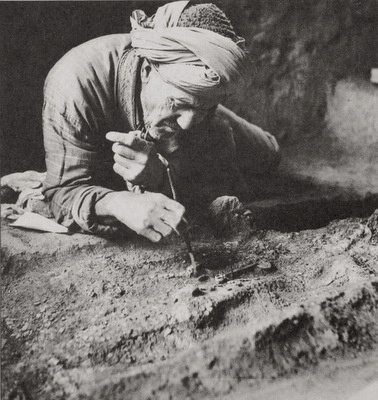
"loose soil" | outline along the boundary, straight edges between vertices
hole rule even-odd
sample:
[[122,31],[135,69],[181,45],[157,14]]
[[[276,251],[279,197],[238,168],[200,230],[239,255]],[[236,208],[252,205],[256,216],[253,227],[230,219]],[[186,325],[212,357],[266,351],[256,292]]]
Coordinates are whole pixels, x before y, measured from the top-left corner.
[[[288,0],[277,3],[242,1],[237,8],[233,0],[220,2],[249,43],[256,69],[253,86],[230,103],[237,112],[279,137],[284,153],[279,177],[253,181],[251,196],[245,204],[251,213],[231,216],[222,237],[206,226],[194,224],[192,231],[194,254],[203,264],[209,279],[188,277],[186,271],[189,261],[182,240],[175,236],[156,246],[138,238],[112,240],[85,235],[59,235],[14,229],[2,220],[2,396],[5,400],[26,399],[228,399],[360,399],[373,400],[377,383],[378,275],[378,214],[372,214],[378,206],[377,139],[377,88],[365,81],[339,81],[350,76],[366,77],[376,61],[373,44],[376,37],[375,1],[355,2],[321,1],[305,7]],[[110,19],[117,32],[123,30],[126,12],[117,11],[121,22],[114,21],[113,13],[102,8],[98,31],[84,31],[94,24],[66,24],[65,20],[97,20],[96,8],[59,11],[60,4],[46,13],[35,3],[29,11],[9,9],[8,43],[34,42],[31,52],[9,51],[10,104],[5,131],[20,133],[10,135],[4,149],[6,172],[43,168],[40,116],[42,85],[48,70],[61,55],[62,49],[72,47],[80,35],[99,36]],[[25,64],[38,66],[21,75],[18,64],[23,53]],[[50,41],[44,24],[42,35],[39,30],[41,19],[52,24]],[[227,274],[230,280],[219,284],[218,274]],[[27,86],[19,77],[29,75],[33,77]]]
[[[183,242],[177,236],[155,246],[140,239],[117,241],[79,234],[70,236],[21,230],[10,227],[4,222],[2,228],[3,292],[2,313],[3,325],[2,358],[4,398],[49,399],[97,399],[234,398],[254,392],[266,393],[267,385],[280,398],[287,398],[291,386],[280,381],[309,369],[317,382],[323,371],[315,365],[342,357],[368,358],[368,352],[376,348],[378,289],[377,215],[370,218],[354,218],[334,221],[319,229],[286,232],[245,227],[226,238],[216,238],[205,228],[195,227],[192,234],[196,257],[204,264],[209,279],[188,277],[185,270],[189,263]],[[215,277],[228,272],[229,281],[221,283]],[[285,388],[281,397],[274,390],[283,384]],[[352,378],[346,374],[341,376],[339,385]],[[366,368],[366,380],[372,380],[371,368]],[[304,385],[309,373],[296,379]],[[230,272],[245,268],[241,274]]]
[[353,114],[353,110],[376,110],[377,93],[368,84],[340,82],[329,104],[327,122],[330,128],[320,140],[314,139],[283,147],[283,161],[278,176],[253,180],[244,210],[233,199],[226,214],[219,207],[218,221],[194,220],[191,232],[196,259],[203,264],[203,277],[189,277],[186,270],[190,263],[182,238],[174,237],[155,245],[136,237],[109,239],[80,234],[62,235],[15,229],[2,220],[2,391],[3,399],[227,399],[373,399],[377,383],[378,277],[378,212],[376,161],[376,116],[370,119]]

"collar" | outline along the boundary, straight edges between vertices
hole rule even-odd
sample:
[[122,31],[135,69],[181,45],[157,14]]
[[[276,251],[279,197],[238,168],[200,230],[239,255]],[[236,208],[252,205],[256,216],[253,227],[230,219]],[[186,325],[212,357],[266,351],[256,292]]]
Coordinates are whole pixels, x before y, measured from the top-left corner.
[[140,70],[142,62],[142,59],[137,55],[135,50],[132,48],[126,51],[122,56],[119,63],[118,68],[116,95],[118,107],[121,115],[122,125],[132,130],[138,130],[143,128],[143,124],[139,94],[140,92]]

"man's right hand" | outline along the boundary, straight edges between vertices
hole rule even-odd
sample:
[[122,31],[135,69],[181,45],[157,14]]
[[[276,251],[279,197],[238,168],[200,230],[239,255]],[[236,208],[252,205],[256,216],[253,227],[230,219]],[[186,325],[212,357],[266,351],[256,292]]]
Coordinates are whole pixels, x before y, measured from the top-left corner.
[[148,192],[141,194],[130,192],[112,192],[96,203],[96,214],[100,217],[113,217],[130,228],[138,234],[146,237],[152,241],[157,242],[169,235],[175,230],[182,220],[185,212],[184,206],[162,194]]

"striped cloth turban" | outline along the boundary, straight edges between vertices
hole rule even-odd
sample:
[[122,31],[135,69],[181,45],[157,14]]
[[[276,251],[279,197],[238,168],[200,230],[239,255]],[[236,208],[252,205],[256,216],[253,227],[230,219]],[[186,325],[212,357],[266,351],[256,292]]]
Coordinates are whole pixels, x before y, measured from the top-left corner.
[[[139,10],[134,11],[131,18],[132,30],[131,34],[132,45],[140,56],[146,58],[164,81],[173,85],[193,95],[212,96],[224,96],[236,91],[239,85],[247,82],[250,74],[248,53],[229,37],[224,36],[212,30],[188,26],[182,27],[177,25],[188,1],[177,1],[165,5],[159,8],[153,17],[148,18],[144,12]],[[239,43],[244,42],[243,38],[239,38]]]

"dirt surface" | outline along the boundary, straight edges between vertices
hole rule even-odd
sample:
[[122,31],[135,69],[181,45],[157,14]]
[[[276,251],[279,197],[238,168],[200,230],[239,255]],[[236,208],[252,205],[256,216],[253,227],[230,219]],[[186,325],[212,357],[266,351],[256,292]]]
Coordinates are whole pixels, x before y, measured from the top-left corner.
[[[61,235],[15,229],[2,220],[2,393],[4,399],[255,399],[375,399],[371,396],[377,383],[378,277],[378,211],[377,175],[375,171],[376,120],[353,116],[349,124],[340,124],[353,113],[344,99],[349,97],[357,110],[359,98],[372,110],[377,99],[370,86],[340,82],[328,112],[329,131],[325,132],[323,142],[302,143],[299,147],[284,147],[284,160],[277,176],[253,181],[251,200],[242,206],[235,198],[222,199],[213,204],[208,216],[218,215],[216,221],[194,220],[191,232],[196,259],[203,264],[202,276],[195,278],[187,275],[189,261],[182,238],[174,237],[155,245],[138,238],[112,240],[83,234]],[[357,146],[354,135],[357,130],[366,145]]]
[[[343,356],[362,358],[365,351],[374,349],[377,330],[378,283],[377,216],[366,219],[359,218],[335,221],[320,229],[287,232],[245,229],[229,238],[214,239],[207,229],[196,228],[193,236],[196,255],[207,269],[208,278],[187,278],[186,269],[189,262],[180,238],[173,238],[162,244],[154,245],[141,241],[115,241],[77,234],[71,236],[19,230],[2,224],[3,297],[2,307],[3,329],[3,393],[5,399],[26,398],[76,399],[81,398],[111,399],[221,398],[258,387],[269,381],[277,382],[284,377],[313,367],[319,362]],[[219,284],[219,273],[228,273],[228,281]],[[243,268],[241,273],[229,273]]]
[[[194,223],[192,234],[196,258],[204,265],[202,277],[187,277],[188,258],[182,240],[176,236],[155,246],[137,238],[112,240],[85,235],[59,235],[14,229],[2,220],[1,244],[2,280],[2,395],[5,400],[26,399],[226,399],[329,399],[372,400],[377,392],[378,268],[378,214],[373,211],[378,208],[377,109],[377,88],[366,81],[371,68],[376,66],[377,15],[374,1],[321,1],[305,4],[289,0],[275,2],[240,0],[235,8],[235,0],[219,2],[248,43],[256,70],[253,86],[229,101],[233,109],[276,136],[283,148],[283,159],[278,176],[252,180],[250,196],[245,199],[246,209],[226,213],[211,227]],[[36,4],[5,5],[7,56],[9,85],[5,132],[3,173],[44,167],[40,115],[43,81],[49,69],[68,48],[93,37],[123,30],[125,20],[135,3],[121,5],[108,2],[107,6],[81,3],[46,7]],[[19,52],[19,44],[27,41],[32,44]],[[149,14],[153,3],[146,3]]]

